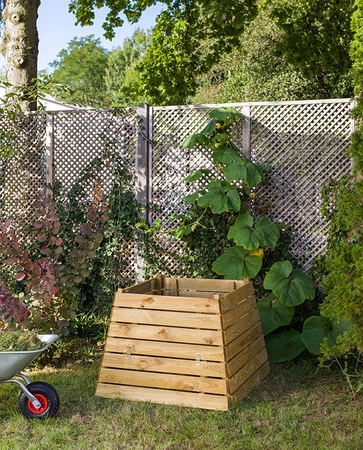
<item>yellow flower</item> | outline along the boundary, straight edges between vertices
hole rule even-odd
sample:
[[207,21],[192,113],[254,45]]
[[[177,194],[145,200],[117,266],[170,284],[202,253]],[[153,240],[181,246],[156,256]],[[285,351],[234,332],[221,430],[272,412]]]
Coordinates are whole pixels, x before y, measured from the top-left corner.
[[249,251],[249,255],[254,255],[258,256],[262,258],[264,255],[264,249],[262,248],[256,248],[258,249],[251,250]]

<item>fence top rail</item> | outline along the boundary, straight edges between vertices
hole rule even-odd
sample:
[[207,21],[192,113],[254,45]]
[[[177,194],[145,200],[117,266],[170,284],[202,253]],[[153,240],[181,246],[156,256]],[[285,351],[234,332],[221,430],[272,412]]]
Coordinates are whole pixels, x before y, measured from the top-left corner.
[[287,105],[320,104],[348,103],[355,101],[350,98],[343,98],[341,99],[327,99],[307,100],[285,101],[263,102],[251,102],[229,103],[210,104],[188,105],[161,106],[152,106],[153,110],[167,110],[190,109],[212,108],[223,107],[232,107],[255,106],[270,106]]

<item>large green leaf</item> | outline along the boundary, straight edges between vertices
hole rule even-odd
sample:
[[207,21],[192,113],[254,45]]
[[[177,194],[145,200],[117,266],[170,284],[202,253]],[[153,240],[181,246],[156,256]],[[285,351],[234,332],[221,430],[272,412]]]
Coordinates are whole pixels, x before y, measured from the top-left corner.
[[218,120],[212,119],[201,132],[202,134],[206,134],[212,136],[214,133],[215,127],[218,122]]
[[221,146],[214,150],[213,149],[212,158],[214,163],[230,164],[231,163],[242,156],[234,149],[230,147]]
[[296,308],[284,305],[277,300],[273,301],[274,295],[270,296],[258,302],[258,309],[259,313],[264,334],[265,335],[284,325],[289,325],[293,317]]
[[209,116],[218,120],[219,121],[224,121],[229,118],[232,117],[240,118],[240,119],[244,120],[244,116],[241,114],[235,109],[231,107],[219,107],[210,111]]
[[232,211],[239,212],[241,205],[241,201],[238,193],[235,188],[231,187],[222,186],[222,187],[211,188],[210,190],[200,197],[197,201],[198,206],[203,207],[210,207],[211,211],[215,214],[217,214],[228,211]]
[[215,260],[212,266],[212,270],[218,274],[223,276],[227,279],[232,279],[251,278],[255,277],[262,267],[262,258],[255,255],[249,255],[243,248],[236,246],[229,248],[219,257]]
[[303,331],[301,338],[309,352],[315,355],[320,354],[320,347],[325,339],[329,347],[335,346],[338,337],[340,336],[352,326],[351,322],[345,321],[339,322],[336,320],[320,316],[311,316],[304,322]]
[[301,336],[299,332],[293,329],[288,330],[284,330],[278,333],[274,334],[269,334],[265,339],[268,356],[270,363],[276,363],[283,362],[291,360],[297,357],[305,348],[305,346],[301,339]]
[[279,231],[274,222],[270,221],[263,217],[254,220],[252,216],[243,212],[237,218],[234,224],[230,229],[227,237],[234,240],[238,246],[240,245],[249,250],[252,250],[261,247],[268,247],[273,248],[276,246],[279,236]]
[[315,284],[311,277],[305,274],[299,269],[293,269],[292,265],[288,260],[283,262],[277,262],[273,264],[270,270],[266,275],[264,281],[264,288],[272,291],[279,301],[287,306],[296,306],[302,303],[307,299],[313,299],[315,295]]
[[201,133],[197,133],[189,136],[183,141],[182,145],[184,148],[188,148],[192,149],[194,148],[196,144],[202,144],[207,145],[211,142],[210,141],[208,137]]
[[242,181],[247,184],[250,188],[257,186],[261,182],[263,178],[258,166],[246,158],[241,158],[229,164],[224,170],[226,178],[229,182],[234,180],[238,181]]
[[197,170],[188,175],[185,179],[186,182],[192,182],[197,181],[203,177],[204,176],[210,174],[210,170],[208,169],[201,169]]

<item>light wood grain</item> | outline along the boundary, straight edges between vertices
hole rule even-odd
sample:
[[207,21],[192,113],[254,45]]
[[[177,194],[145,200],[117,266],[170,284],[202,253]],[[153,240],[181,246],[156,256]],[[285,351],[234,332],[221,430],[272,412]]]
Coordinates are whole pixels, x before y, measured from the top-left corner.
[[106,352],[121,353],[137,355],[161,356],[165,357],[190,359],[195,361],[197,356],[199,354],[202,361],[224,361],[224,352],[222,347],[176,343],[142,340],[122,339],[109,337],[106,342],[105,349]]
[[213,330],[194,329],[186,328],[162,326],[143,325],[128,323],[118,323],[112,322],[109,327],[108,334],[109,337],[118,337],[162,341],[199,344],[203,345],[220,346],[224,345],[221,331]]
[[219,410],[224,411],[228,410],[228,401],[227,396],[177,391],[173,391],[147,388],[99,383],[97,386],[96,395],[104,397],[117,397],[126,400],[147,401],[164,404],[170,404],[214,410]]

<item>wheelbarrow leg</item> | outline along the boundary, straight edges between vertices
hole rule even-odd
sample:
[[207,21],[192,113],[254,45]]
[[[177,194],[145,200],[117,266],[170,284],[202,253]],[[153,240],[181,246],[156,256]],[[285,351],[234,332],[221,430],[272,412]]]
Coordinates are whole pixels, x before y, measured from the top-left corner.
[[[9,382],[17,384],[26,396],[36,409],[40,409],[41,405],[40,403],[36,398],[26,387],[22,382],[13,378],[4,381],[5,383]],[[31,384],[28,378],[21,374],[17,374],[17,376],[19,376],[25,380],[26,379],[27,380],[27,384]]]

